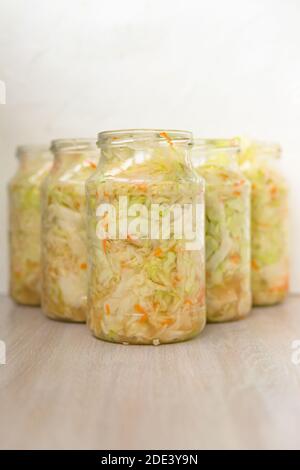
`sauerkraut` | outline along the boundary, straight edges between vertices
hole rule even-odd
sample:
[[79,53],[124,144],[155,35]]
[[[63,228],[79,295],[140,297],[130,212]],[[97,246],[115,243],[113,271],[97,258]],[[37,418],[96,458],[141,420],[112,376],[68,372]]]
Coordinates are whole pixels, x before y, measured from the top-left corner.
[[[198,334],[205,327],[205,279],[204,256],[204,188],[202,182],[188,165],[188,151],[189,133],[152,131],[121,131],[98,134],[101,151],[99,171],[87,182],[89,222],[89,258],[90,262],[88,323],[93,333],[99,338],[115,342],[139,344],[158,344],[186,340]],[[116,209],[119,229],[125,218],[128,225],[134,220],[132,210],[135,204],[140,204],[149,211],[144,216],[152,227],[149,215],[154,204],[164,205],[159,219],[172,213],[173,204],[182,207],[186,204],[199,209],[200,231],[197,249],[187,249],[187,237],[174,239],[176,217],[171,217],[170,232],[166,238],[160,231],[158,238],[141,230],[114,237],[109,236],[100,240],[97,234],[97,225],[107,226],[108,219],[97,217],[97,208],[104,202]],[[120,197],[126,197],[128,209],[126,213],[121,209]]]
[[86,320],[87,287],[87,271],[86,208],[85,185],[86,180],[95,171],[99,157],[99,151],[96,146],[96,140],[83,140],[76,139],[54,141],[52,147],[55,157],[54,166],[43,187],[43,211],[42,240],[43,244],[42,257],[43,274],[42,279],[42,307],[47,316],[56,319],[71,321],[82,322]]
[[16,174],[9,184],[9,208],[10,222],[9,226],[10,240],[10,292],[13,299],[20,304],[31,305],[40,305],[40,280],[41,276],[40,255],[40,229],[41,225],[40,192],[41,184],[49,171],[52,164],[52,155],[47,147],[41,146],[24,146],[17,149],[17,156],[19,159],[19,167]]
[[288,213],[288,187],[284,177],[276,167],[275,160],[280,157],[281,151],[279,145],[248,141],[241,138],[242,152],[240,156],[240,163],[245,175],[252,182],[252,218],[251,222],[252,232],[252,288],[254,305],[270,305],[280,302],[286,297],[289,287]]
[[250,185],[239,169],[236,159],[238,148],[234,141],[216,140],[195,140],[192,153],[192,162],[198,174],[205,180],[206,186],[205,192],[206,214],[205,224],[206,240],[206,288],[207,318],[209,322],[217,322],[235,320],[245,316],[251,311],[251,283],[250,250]]

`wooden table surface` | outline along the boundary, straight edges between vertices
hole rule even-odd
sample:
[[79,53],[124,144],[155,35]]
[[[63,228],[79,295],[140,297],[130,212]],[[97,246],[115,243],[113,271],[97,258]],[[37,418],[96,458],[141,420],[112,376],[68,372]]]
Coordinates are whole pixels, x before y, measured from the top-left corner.
[[0,449],[39,449],[207,449],[300,448],[300,365],[296,359],[300,357],[292,347],[294,340],[300,340],[300,297],[292,296],[284,305],[265,309],[255,309],[250,317],[243,321],[219,325],[208,325],[201,336],[189,342],[162,346],[128,346],[105,343],[92,337],[85,325],[59,323],[44,318],[39,309],[17,307],[8,298],[2,297],[0,311],[0,339],[6,343],[6,365],[0,365]]

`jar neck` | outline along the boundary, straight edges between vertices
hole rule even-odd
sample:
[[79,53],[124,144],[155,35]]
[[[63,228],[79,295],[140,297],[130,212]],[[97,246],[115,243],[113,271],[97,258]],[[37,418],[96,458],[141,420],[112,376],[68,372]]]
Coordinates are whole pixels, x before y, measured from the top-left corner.
[[99,159],[99,151],[96,145],[96,139],[60,139],[52,142],[51,149],[54,155],[54,168],[67,168],[78,165],[81,166],[87,166],[91,165],[94,169]]
[[23,146],[17,148],[16,155],[19,161],[19,170],[23,173],[32,173],[37,172],[41,169],[51,166],[53,160],[53,156],[48,147],[42,146]]
[[281,158],[281,148],[279,144],[256,141],[252,141],[244,139],[240,139],[241,145],[241,153],[239,159],[240,164],[247,165],[247,164],[266,165],[271,163]]
[[96,162],[99,158],[99,151],[100,150],[96,149],[92,151],[72,152],[56,152],[54,155],[55,164],[61,165],[65,165],[67,166],[72,165],[86,161],[91,160]]
[[101,150],[101,156],[99,164],[100,170],[108,173],[112,176],[122,175],[133,176],[138,176],[138,174],[146,176],[156,176],[160,179],[169,172],[174,176],[175,166],[183,168],[191,167],[189,157],[189,144],[191,141],[191,134],[183,131],[143,130],[135,130],[131,131],[122,131],[99,133],[98,144]]
[[240,148],[236,141],[220,139],[214,140],[205,139],[207,140],[196,139],[193,143],[191,153],[191,157],[192,163],[195,168],[206,166],[210,166],[224,168],[234,171],[235,170],[239,170],[238,159]]

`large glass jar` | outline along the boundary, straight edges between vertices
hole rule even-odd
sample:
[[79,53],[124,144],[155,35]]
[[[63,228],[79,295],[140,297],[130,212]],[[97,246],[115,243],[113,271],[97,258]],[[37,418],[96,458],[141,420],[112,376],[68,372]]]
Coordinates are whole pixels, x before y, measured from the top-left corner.
[[85,181],[95,171],[99,157],[99,151],[96,145],[96,140],[82,139],[67,140],[62,139],[52,142],[52,149],[55,158],[53,168],[43,186],[42,197],[43,208],[42,231],[42,307],[47,316],[56,319],[81,322],[86,321],[87,281],[86,214]]
[[281,151],[280,146],[276,144],[246,141],[242,140],[242,152],[240,156],[240,163],[245,175],[252,182],[252,218],[251,222],[252,232],[252,288],[254,305],[271,305],[283,301],[289,291],[289,258],[288,227],[289,223],[288,210],[288,187],[285,179],[277,164]]
[[10,292],[13,299],[20,304],[31,305],[40,305],[40,228],[41,224],[40,193],[41,184],[48,172],[52,164],[52,155],[48,148],[43,146],[33,146],[22,146],[17,148],[17,157],[19,160],[19,166],[16,174],[12,179],[9,185],[9,206],[10,264]]
[[98,143],[102,151],[97,173],[87,182],[89,229],[89,257],[90,261],[88,322],[93,333],[101,339],[117,342],[139,344],[160,344],[186,340],[198,334],[205,327],[204,200],[204,186],[202,181],[191,168],[189,153],[190,133],[181,131],[133,130],[100,133]]
[[209,322],[217,322],[235,320],[246,316],[251,311],[251,275],[250,252],[250,184],[243,175],[238,165],[237,158],[239,147],[236,141],[218,140],[195,140],[192,153],[192,162],[198,174],[205,179],[206,187],[205,195],[206,209],[206,288],[207,318]]

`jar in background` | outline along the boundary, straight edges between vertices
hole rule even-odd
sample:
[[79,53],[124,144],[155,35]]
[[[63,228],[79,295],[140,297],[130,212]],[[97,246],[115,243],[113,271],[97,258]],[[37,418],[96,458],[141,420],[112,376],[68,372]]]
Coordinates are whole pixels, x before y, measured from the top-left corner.
[[9,183],[9,229],[10,251],[10,293],[13,299],[20,304],[29,305],[40,305],[40,280],[41,276],[40,257],[41,246],[40,241],[41,212],[40,201],[40,190],[42,182],[48,173],[52,164],[52,155],[50,151],[46,146],[31,145],[18,147],[16,152],[19,162],[19,166],[16,174]]
[[84,322],[86,318],[87,284],[86,214],[85,181],[95,171],[99,157],[99,152],[94,139],[54,140],[51,148],[54,154],[54,164],[51,172],[43,185],[42,198],[43,215],[42,220],[42,307],[47,316],[56,319],[79,322]]
[[204,178],[205,182],[206,221],[205,225],[206,237],[206,290],[207,318],[209,322],[219,322],[239,319],[246,316],[251,309],[250,221],[250,184],[240,170],[237,159],[239,147],[236,141],[219,139],[213,140],[199,140],[194,141],[192,153],[192,162],[197,174]]
[[[187,340],[198,334],[205,327],[205,271],[204,248],[204,183],[192,170],[189,155],[190,132],[181,131],[132,130],[126,131],[101,132],[97,141],[101,151],[101,156],[97,172],[87,182],[89,233],[88,247],[90,264],[89,279],[88,323],[95,336],[108,341],[137,344],[159,344]],[[190,233],[184,227],[180,238],[180,230],[184,206],[191,209],[195,217],[184,219],[194,228]]]
[[252,239],[252,288],[254,305],[272,305],[284,300],[288,292],[289,286],[289,241],[288,228],[289,224],[288,207],[288,187],[285,179],[276,163],[281,155],[281,147],[277,144],[242,140],[242,151],[240,157],[241,168],[246,176],[252,183],[252,217],[251,221]]

